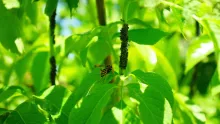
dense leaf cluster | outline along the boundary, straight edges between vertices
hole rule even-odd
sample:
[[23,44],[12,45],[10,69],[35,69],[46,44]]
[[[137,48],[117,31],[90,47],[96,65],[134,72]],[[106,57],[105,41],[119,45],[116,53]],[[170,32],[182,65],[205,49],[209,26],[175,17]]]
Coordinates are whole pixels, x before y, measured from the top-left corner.
[[[175,1],[167,0],[106,0],[101,3],[97,0],[5,0],[0,0],[0,123],[7,124],[42,124],[46,123],[67,124],[162,124],[220,124],[220,108],[219,104],[220,84],[220,23],[218,7],[219,3],[217,0],[179,0]],[[112,65],[106,64],[106,57],[112,57],[108,60]],[[104,15],[100,20],[100,12]],[[121,68],[124,73],[119,73]]]

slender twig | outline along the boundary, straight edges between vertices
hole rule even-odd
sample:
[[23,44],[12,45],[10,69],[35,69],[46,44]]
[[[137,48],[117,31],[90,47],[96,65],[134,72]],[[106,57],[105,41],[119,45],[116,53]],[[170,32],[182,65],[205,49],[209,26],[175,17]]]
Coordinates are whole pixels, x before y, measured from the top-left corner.
[[[106,25],[106,18],[105,9],[104,0],[96,0],[96,4],[98,17],[99,25],[104,26]],[[108,55],[105,59],[104,61],[105,67],[110,66],[112,66],[112,62],[111,55]],[[114,71],[112,67],[112,73]]]
[[106,16],[105,11],[104,0],[96,0],[96,4],[98,17],[99,23],[100,25],[105,26],[106,24]]

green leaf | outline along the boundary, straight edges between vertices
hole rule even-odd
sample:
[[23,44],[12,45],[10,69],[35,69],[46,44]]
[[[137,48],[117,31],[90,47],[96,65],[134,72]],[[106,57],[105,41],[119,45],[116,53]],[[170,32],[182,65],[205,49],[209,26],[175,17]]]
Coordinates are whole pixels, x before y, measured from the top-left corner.
[[16,108],[8,117],[4,123],[7,124],[14,124],[12,123],[21,124],[42,124],[46,122],[47,120],[45,116],[39,111],[37,105],[36,105],[31,102],[25,102],[23,103]]
[[208,31],[209,35],[210,36],[212,40],[214,45],[215,51],[216,60],[218,64],[217,63],[218,77],[219,81],[220,79],[220,39],[219,41],[220,37],[220,30],[219,32],[220,25],[219,27],[220,20],[214,19],[208,19],[210,20],[206,19],[208,20],[204,20],[201,22],[199,23],[203,23],[202,24],[206,29]]
[[99,83],[95,84],[91,90],[85,98],[84,98],[82,103],[80,107],[78,108],[73,108],[70,114],[69,119],[69,124],[77,123],[78,124],[98,124],[100,121],[103,114],[102,112],[104,108],[108,102],[113,91],[116,86],[112,84],[108,84],[103,82],[97,82]]
[[78,53],[79,52],[85,48],[87,47],[87,46],[95,35],[96,37],[100,31],[100,27],[96,27],[98,28],[95,28],[92,30],[83,34],[79,34],[70,36],[65,40],[65,54],[67,54],[72,51],[74,51]]
[[140,118],[136,112],[136,111],[131,109],[130,107],[125,107],[127,108],[123,109],[123,121],[121,121],[125,124],[141,124],[141,122],[142,122]]
[[80,58],[82,62],[82,65],[85,67],[87,59],[88,47],[84,48],[80,53]]
[[71,15],[72,15],[72,11],[73,7],[75,10],[78,6],[79,0],[66,0],[67,3],[69,7]]
[[0,115],[2,115],[8,112],[10,112],[6,109],[2,108],[0,108]]
[[141,0],[141,5],[145,4],[143,5],[146,7],[154,7],[158,5],[162,0]]
[[183,20],[182,13],[183,13],[181,9],[176,9],[178,8],[174,7],[175,5],[174,3],[173,7],[171,4],[170,6],[172,10],[172,16],[175,18],[176,22],[175,24],[178,25],[181,32],[183,36],[184,37],[185,37],[184,30],[183,31],[184,27],[184,18]]
[[164,97],[167,99],[171,106],[172,107],[174,103],[174,100],[172,90],[167,81],[163,78],[157,74],[156,73],[148,72],[145,73],[139,70],[135,70],[137,71],[132,72],[142,83],[146,84],[151,87],[152,87],[156,90]]
[[138,1],[134,0],[124,0],[124,3],[122,9],[123,13],[122,11],[123,19],[126,21],[133,17],[134,14],[138,7]]
[[138,25],[145,27],[146,28],[152,27],[149,25],[149,24],[144,21],[137,18],[134,18],[130,19],[126,22],[130,25],[135,25],[133,24]]
[[[41,46],[34,46],[16,60],[15,64],[12,66],[12,69],[14,69],[16,73],[20,83],[21,82],[22,82],[24,78],[25,73],[28,71],[32,61],[33,56],[33,52]],[[9,76],[12,74],[7,75]],[[12,72],[13,71],[9,72],[12,73]]]
[[11,112],[6,109],[2,108],[0,108],[0,124],[3,124],[5,120],[6,120],[10,113]]
[[153,71],[154,67],[155,68],[157,64],[157,56],[155,52],[152,48],[151,46],[146,45],[142,45],[132,42],[130,42],[129,45],[128,54],[129,52],[128,57],[128,69],[129,71],[133,71],[137,69],[137,68],[143,71]]
[[154,70],[157,73],[166,79],[172,88],[176,90],[178,89],[178,82],[176,74],[171,64],[167,58],[168,57],[164,56],[163,52],[162,52],[158,49],[153,47],[155,52],[156,52],[157,57],[157,61],[156,66]]
[[30,19],[32,24],[35,25],[37,25],[38,20],[37,19],[38,15],[37,17],[37,4],[33,3],[29,3],[26,9],[26,13],[28,18]]
[[25,92],[24,89],[18,86],[11,86],[4,91],[0,93],[0,102],[1,102],[8,99],[9,98],[16,93],[22,93],[23,94]]
[[[98,39],[98,41],[91,44],[89,50],[88,57],[92,63],[101,63],[111,52],[110,46],[109,45],[106,40],[107,39]],[[100,47],[101,48],[103,49],[101,53],[100,51]]]
[[49,18],[56,9],[57,7],[58,0],[47,0],[45,11],[45,13]]
[[210,83],[211,90],[211,94],[214,95],[216,95],[220,93],[220,82],[218,78],[218,71],[216,70],[214,74]]
[[24,55],[19,58],[15,63],[14,68],[20,82],[22,82],[25,74],[27,71],[31,62],[33,56],[32,55],[32,51],[28,52],[26,52],[28,53]]
[[151,85],[147,86],[143,94],[142,91],[141,93],[139,84],[130,84],[126,86],[129,88],[129,96],[139,101],[140,103],[139,109],[140,115],[141,120],[145,123],[156,124],[171,124],[172,122],[172,109],[169,103],[166,99],[156,88]]
[[32,66],[31,69],[31,73],[33,80],[34,86],[36,93],[38,93],[42,90],[48,87],[48,80],[45,80],[49,77],[45,76],[45,74],[50,72],[48,72],[49,70],[48,71],[49,63],[49,59],[48,61],[49,53],[47,52],[38,52],[34,59],[33,60]]
[[52,115],[58,114],[60,110],[62,107],[62,105],[64,101],[69,95],[69,91],[63,87],[58,85],[57,86],[53,86],[44,91],[44,93],[39,97],[35,96],[35,102],[39,104],[42,108],[43,109],[45,110]]
[[213,43],[209,38],[208,36],[202,36],[200,37],[195,39],[188,49],[187,53],[186,62],[186,66],[185,73],[186,73],[191,69],[199,62],[209,55],[210,53],[214,52],[214,48]]
[[129,40],[130,40],[139,44],[150,45],[152,45],[159,41],[159,40],[167,35],[166,33],[158,29],[150,28],[146,28],[148,29],[137,29],[129,30],[128,33]]
[[206,120],[206,117],[204,113],[203,113],[201,108],[195,104],[187,97],[181,94],[177,93],[174,94],[176,106],[178,108],[176,108],[177,110],[175,111],[179,111],[181,115],[180,114],[181,119],[184,123],[195,124],[205,124]]
[[85,76],[79,87],[74,91],[73,92],[69,97],[67,100],[67,101],[64,105],[61,111],[61,114],[56,120],[57,123],[68,123],[69,113],[70,115],[71,110],[83,96],[85,96],[89,89],[92,85],[96,81],[100,79],[100,74],[99,76],[100,70],[98,69],[93,70],[92,72]]
[[100,124],[119,124],[115,118],[114,115],[111,110],[110,110],[106,112],[103,116],[100,122]]
[[21,22],[18,17],[6,9],[2,1],[2,0],[0,2],[0,14],[1,12],[0,21],[0,42],[5,48],[10,50],[10,51],[15,53],[19,53],[15,43],[16,38],[18,38],[21,34]]

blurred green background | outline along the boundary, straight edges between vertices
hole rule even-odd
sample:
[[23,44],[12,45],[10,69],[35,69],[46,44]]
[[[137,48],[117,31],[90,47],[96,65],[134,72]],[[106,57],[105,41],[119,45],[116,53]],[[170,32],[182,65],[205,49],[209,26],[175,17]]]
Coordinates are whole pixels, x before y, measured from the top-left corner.
[[[126,70],[127,75],[134,70],[139,69],[145,72],[155,72],[159,74],[167,80],[175,93],[174,97],[182,99],[184,101],[190,100],[193,104],[187,103],[185,107],[180,109],[189,109],[196,118],[202,122],[206,121],[207,124],[216,124],[220,123],[220,70],[220,20],[219,16],[220,10],[220,2],[216,0],[169,0],[165,1],[161,0],[142,0],[138,1],[132,0],[125,14],[130,29],[152,28],[161,30],[167,35],[154,45],[139,44],[134,42],[129,42],[129,49],[128,66]],[[49,57],[49,20],[45,13],[46,0],[0,0],[0,96],[9,87],[14,86],[13,95],[0,97],[0,108],[4,108],[12,110],[29,98],[28,96],[41,94],[43,90],[47,89],[50,85],[49,72],[50,72]],[[56,19],[55,38],[56,42],[55,47],[55,55],[57,63],[57,72],[56,83],[61,85],[72,91],[78,88],[84,77],[89,73],[96,68],[103,69],[103,61],[108,55],[112,56],[113,69],[117,72],[119,71],[120,41],[118,34],[121,28],[121,21],[124,10],[125,0],[105,0],[106,16],[107,27],[99,26],[95,0],[80,0],[77,8],[70,10],[65,0],[59,0],[56,12]],[[160,34],[154,33],[150,36],[142,37],[147,43],[149,38],[156,38]],[[182,123],[181,116],[177,114],[174,117],[174,123]],[[101,64],[101,67],[96,66]]]

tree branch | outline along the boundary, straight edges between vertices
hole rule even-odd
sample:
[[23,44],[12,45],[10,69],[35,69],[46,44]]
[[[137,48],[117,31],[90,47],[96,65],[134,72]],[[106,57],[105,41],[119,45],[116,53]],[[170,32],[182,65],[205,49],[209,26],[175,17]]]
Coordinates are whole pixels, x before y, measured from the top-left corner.
[[[98,17],[99,25],[104,26],[106,25],[106,16],[105,11],[104,0],[96,0],[96,4]],[[105,59],[104,61],[105,67],[110,66],[112,66],[112,62],[111,55],[108,55]],[[112,70],[113,72],[113,67]]]
[[98,17],[99,23],[100,25],[105,26],[106,24],[106,16],[105,11],[104,0],[96,0],[96,4]]

